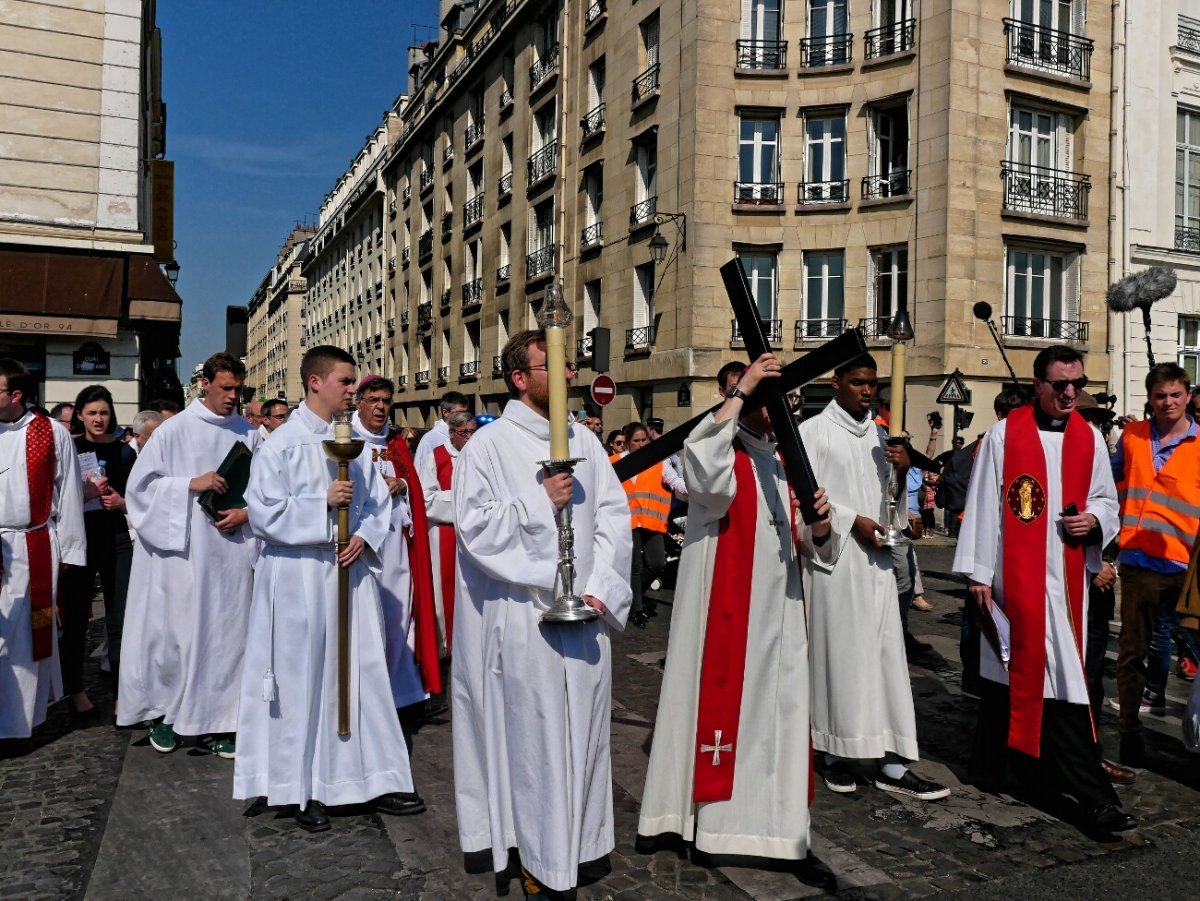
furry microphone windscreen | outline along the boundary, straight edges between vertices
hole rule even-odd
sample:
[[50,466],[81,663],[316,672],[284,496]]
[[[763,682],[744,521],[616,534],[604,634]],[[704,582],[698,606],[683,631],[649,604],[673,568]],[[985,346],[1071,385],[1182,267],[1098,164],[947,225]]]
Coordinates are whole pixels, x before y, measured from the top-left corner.
[[1155,302],[1170,295],[1176,287],[1177,277],[1175,270],[1167,267],[1153,267],[1127,276],[1109,287],[1106,294],[1107,305],[1115,312],[1127,312],[1139,307],[1146,310]]

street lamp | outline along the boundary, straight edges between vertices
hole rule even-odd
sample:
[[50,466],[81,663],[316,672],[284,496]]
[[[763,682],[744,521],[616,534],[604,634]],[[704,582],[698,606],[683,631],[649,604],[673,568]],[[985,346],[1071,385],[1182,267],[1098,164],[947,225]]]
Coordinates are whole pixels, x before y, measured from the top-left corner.
[[654,264],[660,264],[666,259],[670,244],[658,226],[668,221],[674,223],[679,234],[680,242],[679,250],[686,251],[686,214],[680,213],[665,212],[655,214],[652,219],[656,226],[655,232],[648,244]]
[[657,228],[649,243],[649,246],[652,258],[655,264],[661,264],[664,260],[670,244]]
[[174,288],[178,281],[181,267],[177,261],[173,260],[164,265],[163,269],[170,285]]

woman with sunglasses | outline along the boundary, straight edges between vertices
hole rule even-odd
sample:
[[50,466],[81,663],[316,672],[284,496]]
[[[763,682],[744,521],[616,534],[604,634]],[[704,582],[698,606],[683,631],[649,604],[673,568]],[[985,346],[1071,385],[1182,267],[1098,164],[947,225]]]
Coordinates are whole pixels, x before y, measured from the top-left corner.
[[609,452],[610,456],[618,458],[625,452],[625,438],[621,430],[612,430],[608,436],[605,445]]

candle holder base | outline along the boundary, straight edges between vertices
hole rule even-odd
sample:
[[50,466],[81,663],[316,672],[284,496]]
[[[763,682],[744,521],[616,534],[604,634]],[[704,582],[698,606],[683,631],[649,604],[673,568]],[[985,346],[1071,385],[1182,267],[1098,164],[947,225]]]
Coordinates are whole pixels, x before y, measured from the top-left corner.
[[568,595],[564,594],[557,597],[552,608],[541,615],[541,621],[549,623],[583,623],[593,621],[600,616],[599,612],[585,603],[582,597],[574,594]]
[[[574,538],[572,520],[571,503],[556,511],[556,521],[558,529],[558,567],[556,584],[562,586],[562,593],[557,596],[551,609],[542,614],[540,621],[550,623],[587,623],[601,616],[597,610],[587,605],[574,590]],[[577,464],[586,458],[565,458],[552,460],[539,461],[539,465],[554,473],[572,473]]]

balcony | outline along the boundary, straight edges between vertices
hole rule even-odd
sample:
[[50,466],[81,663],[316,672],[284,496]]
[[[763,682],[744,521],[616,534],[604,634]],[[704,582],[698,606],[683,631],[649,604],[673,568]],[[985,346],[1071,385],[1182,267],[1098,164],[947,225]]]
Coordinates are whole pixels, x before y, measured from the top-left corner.
[[420,235],[418,245],[418,252],[419,260],[423,261],[432,256],[433,246],[433,233],[431,228],[428,228]]
[[409,264],[411,255],[411,247],[406,244],[401,251],[401,262],[403,266],[407,266]]
[[1066,171],[1006,161],[1002,166],[1002,178],[1004,182],[1003,209],[1012,211],[1073,221],[1086,221],[1088,214],[1089,177]]
[[408,379],[407,374],[400,374],[397,379],[398,388],[402,390],[406,389]]
[[498,185],[499,195],[502,199],[511,196],[513,180],[513,173],[510,171],[501,176]]
[[432,302],[426,302],[418,305],[417,314],[419,328],[426,328],[432,326],[433,306]]
[[402,200],[403,204],[407,206],[411,199],[411,185],[406,185],[403,190],[402,196]]
[[626,330],[626,353],[648,351],[655,344],[657,325],[650,325]]
[[496,277],[497,284],[504,284],[510,281],[511,275],[511,264],[505,264],[497,268]]
[[395,332],[395,317],[387,319],[387,331],[388,337],[394,336]]
[[605,105],[602,101],[581,119],[582,140],[586,142],[602,134],[605,129]]
[[[761,323],[768,342],[772,346],[778,346],[782,341],[782,320],[776,319],[762,319]],[[738,322],[735,318],[731,323],[731,344],[741,345],[743,341]]]
[[427,387],[430,383],[430,370],[423,370],[415,373],[415,385],[418,387]]
[[526,282],[551,275],[554,267],[555,259],[555,247],[551,244],[535,251],[526,257]]
[[431,168],[424,168],[420,177],[420,190],[422,194],[431,189],[433,185],[434,175]]
[[837,204],[849,203],[850,199],[849,190],[849,179],[844,180],[801,182],[798,189],[798,204],[803,205]]
[[1009,316],[1002,316],[1002,329],[1005,337],[1029,338],[1074,342],[1087,342],[1089,335],[1089,322],[1080,321]]
[[864,177],[861,182],[861,196],[863,200],[878,200],[906,196],[911,193],[910,179],[912,170],[895,170],[885,175],[876,175]]
[[1187,50],[1194,53],[1200,53],[1200,30],[1192,25],[1184,25],[1184,17],[1181,17],[1178,26],[1176,46],[1181,49]]
[[909,19],[902,22],[892,23],[868,30],[865,34],[864,60],[869,61],[912,50],[915,45],[915,19]]
[[464,145],[467,152],[471,151],[478,145],[482,143],[485,132],[485,124],[482,117],[478,121],[474,122],[466,128],[464,138]]
[[860,319],[856,327],[866,341],[890,340],[888,334],[893,320],[891,316],[873,316]]
[[584,25],[585,31],[589,30],[599,24],[606,16],[606,0],[597,0],[586,9],[585,14]]
[[484,193],[480,192],[466,202],[463,208],[463,212],[464,228],[470,227],[481,222],[483,217]]
[[447,383],[449,375],[449,367],[447,366],[438,367],[437,374],[438,385],[444,385]]
[[807,341],[819,340],[824,341],[838,336],[846,330],[847,324],[846,320],[841,318],[831,318],[827,319],[801,319],[796,321],[794,327],[794,340],[797,345]]
[[394,274],[396,270],[397,263],[396,256],[389,257],[388,270],[389,274]]
[[778,206],[782,204],[784,195],[782,182],[734,182],[733,202],[738,205],[763,206]]
[[551,141],[528,158],[528,185],[532,187],[545,179],[553,176],[556,172],[557,160],[557,141]]
[[817,68],[852,64],[853,33],[844,33],[819,37],[803,38],[800,43],[802,56],[801,66],[805,68]]
[[441,237],[444,243],[450,238],[453,231],[453,217],[452,212],[446,212],[442,215],[441,222]]
[[660,65],[656,63],[647,69],[632,81],[632,104],[634,108],[651,99],[658,96],[659,86]]
[[591,249],[602,246],[603,242],[602,222],[598,221],[593,224],[588,226],[582,230],[580,240],[580,251]]
[[469,380],[475,380],[479,374],[479,360],[461,363],[459,367],[459,378],[464,381]]
[[443,151],[443,166],[447,166],[453,162],[455,154],[453,144],[448,142]]
[[736,40],[736,65],[738,69],[757,70],[784,70],[787,66],[787,42],[775,40]]
[[1200,253],[1200,226],[1186,226],[1176,225],[1174,233],[1174,249],[1191,253]]
[[632,229],[648,223],[652,220],[656,212],[657,200],[655,195],[633,205],[630,210],[629,222]]
[[1006,64],[1023,70],[1083,81],[1090,81],[1090,65],[1094,42],[1089,39],[1037,25],[1005,18],[1003,22],[1006,41]]
[[493,360],[492,373],[493,377],[498,377],[503,375],[503,359],[501,355],[494,355]]
[[577,358],[581,365],[585,362],[590,362],[593,354],[593,338],[589,335],[577,340]]
[[398,208],[395,200],[391,200],[388,205],[388,211],[389,219],[393,219],[396,217]]
[[400,319],[400,323],[401,329],[407,329],[409,325],[410,319],[409,311],[406,309],[401,312]]
[[511,88],[506,87],[503,90],[499,99],[499,110],[502,114],[513,107],[514,103],[514,96]]
[[377,334],[374,337],[373,343],[376,350],[381,349],[383,340],[382,335]]
[[444,310],[450,307],[452,298],[452,289],[446,287],[441,294],[440,309]]
[[482,303],[482,278],[476,278],[462,286],[462,309],[464,313],[478,309]]
[[552,77],[557,75],[559,62],[557,45],[543,52],[540,58],[529,68],[530,90],[531,94],[548,82]]

